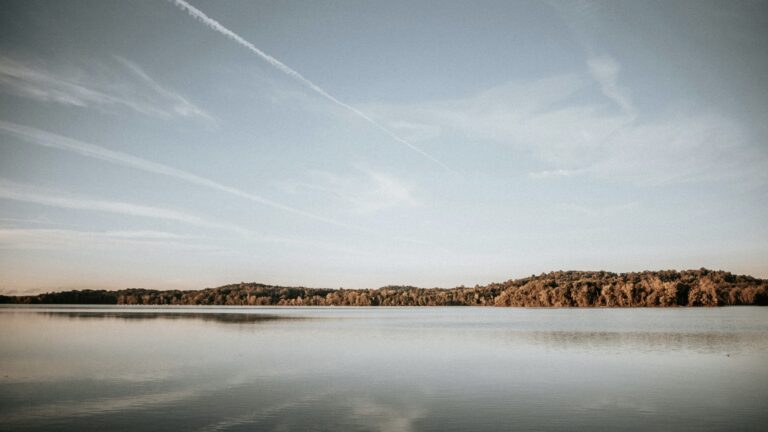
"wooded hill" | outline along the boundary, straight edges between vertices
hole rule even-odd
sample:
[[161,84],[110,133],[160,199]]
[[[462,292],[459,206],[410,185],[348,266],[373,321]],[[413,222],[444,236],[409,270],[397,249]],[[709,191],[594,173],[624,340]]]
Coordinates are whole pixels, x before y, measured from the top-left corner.
[[253,305],[310,306],[504,306],[527,307],[664,307],[687,306],[768,305],[768,281],[727,272],[702,269],[681,271],[650,271],[619,274],[601,271],[559,271],[482,286],[449,288],[420,288],[408,286],[388,286],[376,289],[326,289],[272,286],[255,283],[242,283],[200,290],[178,291],[163,291],[143,289],[128,289],[116,291],[98,290],[80,290],[40,294],[31,296],[0,296],[0,303],[33,304],[111,304],[134,305]]

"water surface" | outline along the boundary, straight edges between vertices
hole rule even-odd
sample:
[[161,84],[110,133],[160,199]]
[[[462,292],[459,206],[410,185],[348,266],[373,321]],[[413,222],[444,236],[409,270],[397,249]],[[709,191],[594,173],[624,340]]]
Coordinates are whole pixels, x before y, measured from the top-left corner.
[[0,318],[0,430],[124,431],[149,430],[368,430],[379,431],[513,430],[765,430],[768,420],[768,309],[755,307],[703,309],[580,309],[450,308],[106,307],[1,307]]

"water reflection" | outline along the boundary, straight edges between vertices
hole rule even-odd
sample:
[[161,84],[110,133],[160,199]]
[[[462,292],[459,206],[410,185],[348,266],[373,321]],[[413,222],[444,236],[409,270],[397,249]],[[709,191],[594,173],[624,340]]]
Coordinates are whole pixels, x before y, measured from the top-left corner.
[[549,348],[559,350],[614,351],[620,352],[633,351],[652,351],[661,352],[684,351],[693,351],[703,353],[724,353],[728,355],[734,355],[744,351],[768,351],[768,334],[759,332],[709,332],[705,333],[683,332],[579,332],[560,331],[535,332],[518,332],[506,334],[505,340],[510,344],[521,343],[527,343],[545,346]]
[[57,311],[55,312],[46,311],[37,313],[54,318],[66,318],[75,320],[114,319],[133,321],[138,320],[196,320],[220,323],[242,324],[257,323],[280,320],[295,320],[310,319],[307,317],[267,314],[224,313],[167,312],[157,312],[153,311],[143,312],[123,312],[101,311]]
[[131,308],[0,308],[0,430],[126,431],[143,430],[361,430],[384,431],[644,429],[756,430],[768,423],[764,403],[768,398],[768,309],[734,308],[695,311],[597,310],[417,309]]

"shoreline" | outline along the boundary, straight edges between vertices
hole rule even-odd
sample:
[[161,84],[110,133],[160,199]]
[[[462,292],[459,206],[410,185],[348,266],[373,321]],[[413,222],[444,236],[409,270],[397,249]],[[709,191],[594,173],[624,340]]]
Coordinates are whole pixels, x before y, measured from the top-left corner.
[[368,307],[459,306],[567,308],[692,307],[751,305],[768,305],[768,281],[744,275],[735,275],[729,272],[701,269],[678,271],[670,270],[624,273],[619,274],[602,271],[559,271],[475,287],[435,288],[421,288],[410,286],[390,286],[374,289],[336,289],[276,286],[245,282],[198,290],[172,290],[166,291],[136,288],[112,291],[104,290],[77,290],[22,296],[0,296],[0,304],[126,305],[177,306],[348,306]]

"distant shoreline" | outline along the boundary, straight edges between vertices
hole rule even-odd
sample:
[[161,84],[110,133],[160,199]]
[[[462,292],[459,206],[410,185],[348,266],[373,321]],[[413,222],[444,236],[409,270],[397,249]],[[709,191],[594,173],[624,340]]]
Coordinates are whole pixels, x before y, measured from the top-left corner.
[[248,306],[478,306],[521,307],[692,307],[700,306],[768,305],[768,280],[721,271],[700,269],[680,271],[671,270],[624,273],[620,274],[602,271],[559,271],[482,286],[447,288],[420,288],[409,286],[388,286],[376,289],[335,289],[271,286],[255,283],[241,283],[199,290],[165,291],[134,288],[114,291],[102,290],[75,290],[24,296],[0,296],[0,303],[11,304],[173,305]]

